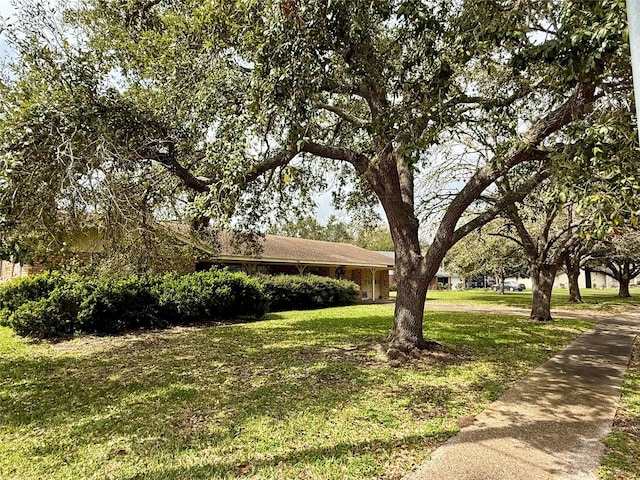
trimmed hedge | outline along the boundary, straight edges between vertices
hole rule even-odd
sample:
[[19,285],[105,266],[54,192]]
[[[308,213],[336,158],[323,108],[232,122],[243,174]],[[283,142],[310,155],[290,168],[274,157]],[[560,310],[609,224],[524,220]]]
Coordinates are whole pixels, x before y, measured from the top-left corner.
[[27,301],[17,308],[9,317],[9,325],[18,335],[40,338],[48,338],[66,336],[70,335],[77,331],[81,331],[77,318],[81,310],[81,303],[88,290],[88,285],[79,281],[70,281],[61,284],[52,290],[49,295],[38,300]]
[[153,328],[213,319],[228,319],[240,317],[261,317],[266,312],[268,300],[257,280],[249,278],[244,274],[213,270],[184,276],[170,275],[159,277],[141,275],[104,279],[91,279],[59,274],[43,274],[14,282],[1,289],[0,300],[4,309],[5,318],[3,324],[12,328],[20,335],[41,338],[61,337],[79,333],[112,334],[135,328]]
[[353,282],[346,280],[340,280],[312,275],[298,276],[280,275],[274,276],[260,275],[259,278],[265,292],[270,299],[270,311],[280,311],[300,309],[311,309],[335,306],[348,305],[355,303],[360,293],[359,287]]
[[76,329],[83,333],[89,333],[112,334],[135,328],[152,328],[169,326],[169,322],[160,306],[157,290],[161,284],[160,279],[143,275],[133,275],[125,277],[112,278],[97,282],[90,290],[79,306]]
[[19,335],[41,338],[63,337],[78,333],[113,334],[131,329],[164,327],[179,324],[186,324],[214,319],[231,319],[241,317],[261,318],[268,309],[275,311],[318,308],[351,304],[355,302],[359,293],[358,285],[348,281],[315,276],[266,276],[251,277],[223,270],[213,270],[189,275],[170,274],[160,277],[137,275],[104,279],[88,278],[54,272],[19,279],[0,287],[0,324],[13,328]]
[[188,275],[182,275],[170,274],[165,276],[160,286],[159,303],[164,315],[169,317],[175,321],[191,323],[207,319],[216,319],[246,317],[261,317],[266,313],[268,305],[268,299],[265,295],[261,286],[257,280],[240,273],[234,273],[223,270],[219,271],[212,270],[205,272],[198,272]]
[[46,272],[48,273],[33,276],[21,277],[11,281],[0,285],[0,325],[8,326],[9,318],[13,312],[17,310],[21,305],[31,301],[38,301],[49,296],[52,291],[57,287],[68,281],[68,277],[58,272]]

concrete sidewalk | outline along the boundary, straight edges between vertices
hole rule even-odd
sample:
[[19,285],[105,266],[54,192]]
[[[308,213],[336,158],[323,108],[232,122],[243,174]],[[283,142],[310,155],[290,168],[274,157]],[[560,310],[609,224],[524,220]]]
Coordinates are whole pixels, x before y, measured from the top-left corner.
[[603,439],[610,431],[621,393],[621,383],[629,362],[633,343],[640,327],[640,313],[630,313],[599,319],[596,328],[583,334],[566,349],[533,371],[477,416],[473,424],[461,430],[458,435],[433,452],[431,459],[404,480],[532,480],[552,479],[575,480],[596,479],[595,473],[604,452]]

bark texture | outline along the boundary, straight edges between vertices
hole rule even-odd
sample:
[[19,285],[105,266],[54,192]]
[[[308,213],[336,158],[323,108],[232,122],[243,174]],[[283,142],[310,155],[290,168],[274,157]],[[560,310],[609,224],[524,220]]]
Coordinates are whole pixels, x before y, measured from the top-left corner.
[[629,275],[621,275],[619,279],[618,278],[619,284],[619,288],[618,297],[621,298],[630,298],[631,296],[629,288],[630,283],[631,279]]
[[533,264],[531,273],[532,283],[532,306],[530,319],[540,321],[552,321],[551,310],[551,296],[556,273],[558,268],[556,265],[542,264]]
[[387,216],[395,248],[396,271],[395,275],[398,287],[393,328],[389,338],[389,355],[392,356],[394,352],[407,352],[428,348],[431,344],[424,339],[423,332],[424,309],[429,282],[431,277],[426,269],[419,241],[419,223],[414,212],[414,192],[413,177],[403,159],[390,154],[383,157],[378,173],[373,179],[376,190]]
[[395,315],[393,327],[389,340],[389,348],[405,352],[415,349],[426,349],[430,344],[423,338],[423,326],[424,308],[428,283],[419,272],[406,271],[400,275],[400,283],[398,283],[398,290],[395,307]]
[[583,303],[580,290],[578,281],[580,273],[580,265],[579,258],[577,262],[572,258],[568,257],[565,261],[565,265],[566,271],[568,277],[569,299],[570,303]]

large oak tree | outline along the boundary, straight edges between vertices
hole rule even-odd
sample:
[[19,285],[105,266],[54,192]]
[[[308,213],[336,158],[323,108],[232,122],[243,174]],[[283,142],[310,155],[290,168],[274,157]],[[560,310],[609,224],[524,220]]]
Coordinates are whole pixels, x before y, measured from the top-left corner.
[[[58,232],[78,211],[144,228],[140,211],[230,220],[236,228],[262,226],[280,209],[304,212],[312,205],[315,191],[330,188],[350,194],[338,196],[353,208],[379,201],[386,215],[395,247],[398,293],[390,347],[402,350],[428,347],[422,328],[426,288],[449,247],[532,189],[557,148],[556,139],[577,122],[588,122],[594,104],[617,93],[616,83],[627,76],[628,58],[624,40],[624,0],[593,1],[401,0],[272,1],[86,0],[59,16],[37,3],[24,0],[21,19],[9,36],[19,55],[2,86],[0,136],[3,163],[2,206],[7,232],[40,230],[54,247]],[[505,173],[531,163],[535,168],[522,168],[521,189],[497,199],[479,214],[463,217]],[[473,150],[467,140],[470,131],[479,138],[485,130],[492,148]],[[434,233],[425,252],[420,248],[420,226],[429,226]],[[416,180],[426,175],[438,189],[425,191]]]

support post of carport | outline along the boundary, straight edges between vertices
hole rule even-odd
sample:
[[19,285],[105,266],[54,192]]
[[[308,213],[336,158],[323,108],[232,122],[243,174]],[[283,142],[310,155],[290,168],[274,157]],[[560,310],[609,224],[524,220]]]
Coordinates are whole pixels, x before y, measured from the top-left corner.
[[372,301],[375,301],[376,297],[375,292],[375,287],[376,283],[375,279],[376,269],[374,268],[370,268],[369,271],[371,272],[372,276]]

